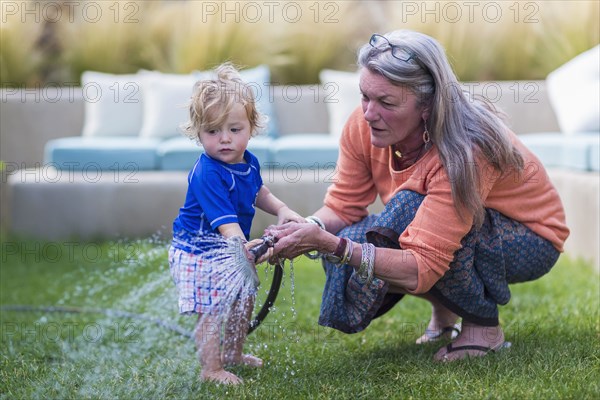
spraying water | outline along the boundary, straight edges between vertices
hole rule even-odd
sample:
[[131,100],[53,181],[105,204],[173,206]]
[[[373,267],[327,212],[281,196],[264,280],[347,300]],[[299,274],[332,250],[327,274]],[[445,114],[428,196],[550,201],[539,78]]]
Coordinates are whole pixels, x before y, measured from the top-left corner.
[[[167,376],[190,376],[198,367],[196,358],[190,356],[190,342],[197,319],[179,315],[172,278],[165,267],[167,243],[156,238],[107,244],[108,252],[103,250],[102,256],[91,263],[86,258],[80,259],[80,266],[65,274],[66,280],[77,284],[65,286],[61,297],[53,305],[65,307],[76,306],[87,310],[105,308],[120,313],[88,314],[73,320],[71,314],[41,312],[39,320],[31,323],[38,328],[38,336],[29,335],[58,345],[63,367],[47,377],[41,377],[39,397],[43,397],[45,388],[53,387],[54,393],[70,393],[71,397],[110,397],[115,394],[114,382],[126,380],[128,391],[133,390],[139,394],[149,394],[163,391],[163,381],[150,382],[140,379],[148,370],[161,371]],[[257,295],[254,281],[250,279],[255,271],[244,269],[234,272],[248,257],[239,258],[240,252],[231,252],[231,243],[221,236],[210,239],[215,245],[213,256],[215,279],[228,279],[238,296],[226,296],[220,305],[226,310],[220,317],[224,323],[230,314],[241,311],[242,299],[254,299],[259,307],[264,301],[270,282],[281,266],[259,266],[262,287]],[[256,334],[254,350],[263,352],[267,349],[265,337],[279,323],[276,312],[274,317],[269,319],[269,327]],[[285,374],[294,373],[289,357],[276,357],[271,367]],[[288,354],[290,342],[277,337],[276,346],[268,348],[279,353],[279,347],[285,345],[284,354]],[[75,392],[68,392],[69,376],[77,376],[80,381]],[[53,335],[57,326],[69,335],[64,340],[58,340]],[[228,271],[215,261],[230,260]],[[180,327],[177,333],[165,328],[166,324]],[[109,369],[98,367],[107,364],[114,366]],[[156,324],[153,320],[161,320],[164,324]],[[148,318],[137,319],[137,314]],[[226,334],[222,329],[218,334]]]

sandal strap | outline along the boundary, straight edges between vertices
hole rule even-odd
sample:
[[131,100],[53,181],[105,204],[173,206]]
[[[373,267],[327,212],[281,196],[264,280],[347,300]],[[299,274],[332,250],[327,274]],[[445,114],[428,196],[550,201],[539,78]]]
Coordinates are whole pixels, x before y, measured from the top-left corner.
[[458,325],[454,325],[452,326],[448,326],[443,328],[440,333],[440,336],[446,333],[451,332],[456,332],[457,335],[461,333],[461,330],[456,326]]
[[447,352],[448,353],[456,352],[457,351],[470,350],[474,350],[484,352],[484,353],[495,352],[496,350],[492,348],[478,345],[468,345],[458,346],[454,347],[451,343],[446,346]]

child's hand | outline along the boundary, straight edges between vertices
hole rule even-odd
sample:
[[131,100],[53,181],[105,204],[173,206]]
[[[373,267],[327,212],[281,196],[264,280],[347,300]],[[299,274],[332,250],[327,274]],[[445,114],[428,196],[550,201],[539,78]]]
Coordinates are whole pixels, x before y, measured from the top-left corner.
[[305,219],[297,213],[292,210],[288,207],[284,206],[279,209],[277,213],[278,221],[278,225],[280,225],[289,222],[305,222]]
[[248,242],[244,245],[246,250],[247,256],[252,262],[256,264],[260,264],[266,261],[267,260],[272,256],[273,252],[273,248],[269,247],[267,251],[254,262],[254,257],[250,252],[249,250],[259,245],[263,244],[263,240],[259,238],[260,239],[255,239]]

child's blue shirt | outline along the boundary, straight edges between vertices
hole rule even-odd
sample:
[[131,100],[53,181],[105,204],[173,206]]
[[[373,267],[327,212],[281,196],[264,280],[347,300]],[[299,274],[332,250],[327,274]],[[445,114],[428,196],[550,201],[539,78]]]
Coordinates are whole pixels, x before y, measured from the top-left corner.
[[191,253],[197,254],[209,248],[211,244],[202,242],[202,238],[210,234],[219,234],[217,227],[229,223],[238,223],[247,239],[249,239],[251,225],[255,212],[256,197],[263,183],[260,173],[260,166],[258,160],[253,154],[246,150],[244,154],[245,163],[229,164],[216,160],[205,154],[201,155],[188,175],[188,187],[185,202],[173,224],[173,246]]

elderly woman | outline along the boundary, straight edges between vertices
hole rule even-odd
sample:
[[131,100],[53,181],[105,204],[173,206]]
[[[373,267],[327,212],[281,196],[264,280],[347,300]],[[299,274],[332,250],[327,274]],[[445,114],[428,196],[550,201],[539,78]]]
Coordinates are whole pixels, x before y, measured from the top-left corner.
[[[562,204],[541,163],[505,125],[491,106],[463,94],[441,46],[429,36],[411,31],[401,30],[382,35],[375,34],[359,51],[361,107],[353,112],[346,124],[341,137],[337,179],[327,192],[323,207],[308,219],[310,223],[290,223],[269,229],[278,239],[274,252],[275,256],[290,258],[316,250],[323,258],[327,277],[319,323],[349,333],[363,330],[372,319],[384,313],[406,294],[418,296],[432,303],[432,316],[428,327],[417,343],[455,339],[435,353],[434,360],[449,361],[471,356],[481,356],[508,346],[498,320],[498,305],[505,305],[510,299],[509,284],[537,279],[549,271],[555,263],[568,235]],[[380,215],[368,215],[367,207],[379,196],[386,206]],[[462,332],[458,323],[459,316],[462,320]]]

